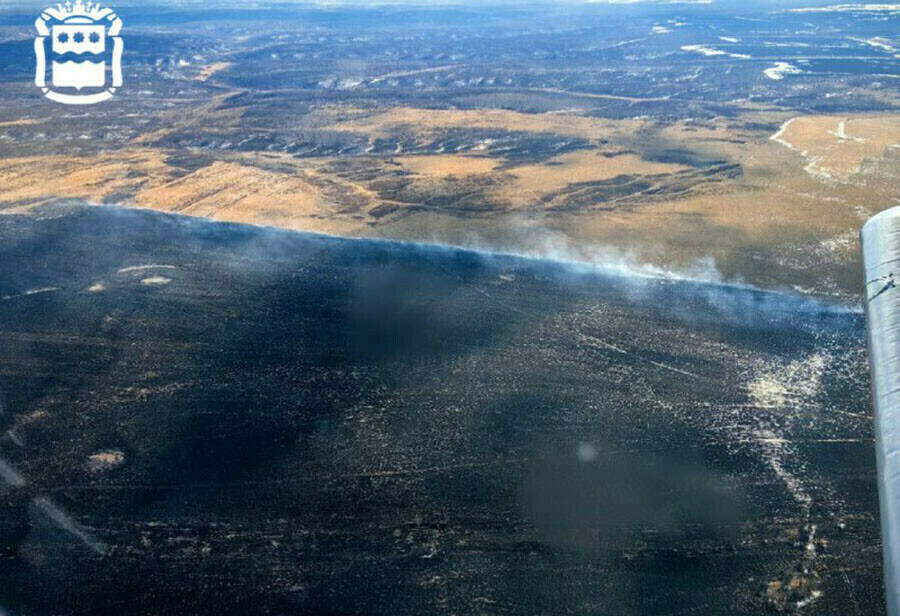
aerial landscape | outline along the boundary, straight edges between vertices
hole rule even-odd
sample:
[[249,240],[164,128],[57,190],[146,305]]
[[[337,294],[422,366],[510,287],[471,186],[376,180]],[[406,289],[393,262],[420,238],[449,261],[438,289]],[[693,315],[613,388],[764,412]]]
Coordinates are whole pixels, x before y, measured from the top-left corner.
[[0,614],[595,614],[614,615],[747,614],[876,615],[885,613],[874,450],[858,236],[863,222],[900,202],[900,5],[786,1],[461,3],[115,2],[124,24],[124,87],[102,105],[67,106],[45,99],[35,84],[34,22],[44,5],[13,1],[0,13]]

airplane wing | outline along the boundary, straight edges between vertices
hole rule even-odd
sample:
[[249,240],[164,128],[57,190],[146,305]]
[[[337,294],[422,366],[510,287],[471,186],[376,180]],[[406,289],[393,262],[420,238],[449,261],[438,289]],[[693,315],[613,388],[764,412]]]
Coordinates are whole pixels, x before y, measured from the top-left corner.
[[882,539],[884,548],[884,567],[888,616],[900,616],[900,513],[900,207],[881,212],[866,223],[861,234],[866,281],[865,294],[868,340],[875,414],[875,432]]

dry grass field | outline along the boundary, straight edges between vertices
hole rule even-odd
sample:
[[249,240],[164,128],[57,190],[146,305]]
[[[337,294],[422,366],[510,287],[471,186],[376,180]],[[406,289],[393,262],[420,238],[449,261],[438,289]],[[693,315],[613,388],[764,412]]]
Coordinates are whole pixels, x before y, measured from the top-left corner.
[[336,234],[447,242],[528,253],[558,253],[590,260],[614,250],[631,260],[674,269],[690,269],[698,260],[713,259],[724,278],[831,295],[852,296],[858,287],[856,231],[868,216],[897,203],[897,187],[900,176],[900,115],[791,117],[748,110],[745,120],[783,128],[765,132],[734,121],[660,123],[645,119],[610,120],[565,113],[532,114],[501,110],[432,110],[407,107],[373,111],[337,106],[322,107],[304,121],[370,141],[402,137],[423,144],[454,131],[496,131],[582,141],[583,146],[538,160],[523,160],[492,152],[489,137],[461,152],[440,151],[337,157],[301,157],[269,152],[194,152],[201,162],[185,167],[176,160],[181,152],[160,147],[154,142],[176,131],[242,125],[243,113],[216,100],[190,114],[172,114],[168,128],[141,135],[125,149],[84,156],[47,155],[0,159],[0,202],[7,213],[21,212],[53,199],[72,198],[227,220]]

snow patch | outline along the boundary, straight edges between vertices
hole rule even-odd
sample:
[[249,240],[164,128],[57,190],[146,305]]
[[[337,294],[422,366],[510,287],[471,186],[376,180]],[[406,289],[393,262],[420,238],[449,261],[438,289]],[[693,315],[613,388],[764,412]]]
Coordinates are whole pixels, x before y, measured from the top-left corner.
[[89,456],[86,465],[89,472],[101,472],[110,470],[124,463],[125,455],[122,451],[116,450],[108,450],[95,453]]
[[892,46],[888,40],[880,37],[876,37],[868,39],[864,39],[849,37],[852,41],[866,45],[879,50],[891,53],[898,51],[894,46]]
[[783,80],[785,75],[803,74],[802,70],[791,64],[786,62],[777,62],[774,66],[764,70],[764,74],[770,79],[775,80]]
[[725,56],[737,59],[750,59],[750,56],[745,54],[735,54],[711,47],[700,45],[686,45],[681,47],[681,50],[694,53],[698,53],[705,56]]
[[789,9],[785,12],[802,13],[823,13],[846,12],[900,12],[900,4],[841,4],[822,7],[812,7]]
[[153,276],[141,280],[141,284],[147,286],[161,286],[169,284],[171,281],[171,279],[163,276]]
[[150,269],[177,269],[177,267],[173,265],[147,264],[143,265],[139,265],[124,267],[119,269],[117,273],[125,273],[135,271],[140,271]]

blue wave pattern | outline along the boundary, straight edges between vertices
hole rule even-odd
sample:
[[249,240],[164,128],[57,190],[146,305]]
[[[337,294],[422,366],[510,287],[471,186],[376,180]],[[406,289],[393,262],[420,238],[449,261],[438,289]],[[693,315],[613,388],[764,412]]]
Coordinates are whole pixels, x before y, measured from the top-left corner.
[[51,59],[55,62],[70,62],[68,61],[79,63],[87,61],[96,62],[100,62],[106,60],[107,53],[97,54],[85,52],[83,53],[68,52],[63,54],[55,53],[51,53]]

